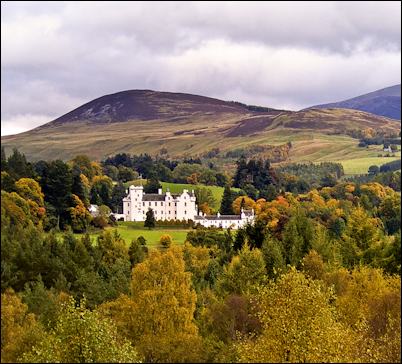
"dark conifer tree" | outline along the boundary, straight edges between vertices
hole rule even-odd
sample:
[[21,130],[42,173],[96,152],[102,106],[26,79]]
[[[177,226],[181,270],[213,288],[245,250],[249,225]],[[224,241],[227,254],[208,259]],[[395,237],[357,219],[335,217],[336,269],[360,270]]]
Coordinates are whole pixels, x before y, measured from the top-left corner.
[[234,195],[231,190],[229,185],[226,185],[224,189],[220,209],[220,213],[224,215],[229,215],[233,214],[232,204],[234,199]]
[[150,229],[155,227],[155,220],[154,213],[152,209],[148,209],[147,213],[146,214],[146,219],[144,223],[144,227],[148,227]]

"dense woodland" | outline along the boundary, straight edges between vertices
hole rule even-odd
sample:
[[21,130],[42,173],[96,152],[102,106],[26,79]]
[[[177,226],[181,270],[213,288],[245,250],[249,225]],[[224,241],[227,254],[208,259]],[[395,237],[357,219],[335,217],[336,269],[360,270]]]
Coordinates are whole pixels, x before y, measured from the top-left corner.
[[[230,176],[215,166],[196,159],[173,161],[166,159],[121,154],[98,163],[80,155],[66,163],[59,160],[28,163],[24,155],[15,150],[7,159],[2,149],[1,172],[1,335],[1,362],[401,362],[401,227],[400,172],[388,170],[344,181],[342,165],[332,163],[273,167],[269,161],[239,157],[234,175]],[[256,223],[238,231],[196,228],[189,232],[184,246],[172,244],[168,240],[159,248],[148,248],[144,239],[125,241],[116,231],[106,230],[93,242],[88,233],[79,238],[72,233],[115,224],[109,217],[109,210],[116,211],[125,193],[124,183],[140,176],[147,179],[149,192],[158,187],[159,181],[173,181],[226,186],[219,211],[223,213],[238,213],[242,207],[256,210]],[[211,195],[200,187],[197,193],[197,203],[213,214]],[[94,219],[87,210],[90,203],[102,206],[100,215]]]

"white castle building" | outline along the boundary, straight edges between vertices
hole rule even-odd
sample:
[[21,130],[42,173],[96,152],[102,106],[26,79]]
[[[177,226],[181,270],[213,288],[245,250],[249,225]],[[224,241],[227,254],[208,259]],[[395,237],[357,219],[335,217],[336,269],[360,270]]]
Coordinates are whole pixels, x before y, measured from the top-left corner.
[[128,195],[123,200],[123,214],[114,214],[116,218],[122,218],[126,221],[145,221],[147,210],[152,209],[156,220],[193,220],[196,224],[200,224],[206,227],[229,228],[237,229],[254,222],[254,210],[246,211],[242,209],[240,215],[206,215],[201,212],[198,214],[195,195],[193,190],[191,194],[185,188],[181,194],[173,194],[168,191],[163,194],[160,188],[157,194],[147,194],[143,192],[143,187],[131,185],[127,191]]
[[218,211],[218,215],[205,215],[201,211],[199,215],[194,217],[194,221],[196,224],[198,223],[206,227],[214,227],[228,229],[226,228],[238,229],[243,227],[248,224],[253,224],[255,219],[254,210],[242,210],[240,215],[221,215]]
[[147,194],[143,192],[143,186],[135,186],[131,185],[129,189],[127,197],[123,199],[123,212],[125,221],[145,221],[148,209],[153,209],[155,220],[193,220],[197,213],[196,198],[193,191],[190,195],[185,188],[181,194],[172,194],[168,191],[164,194],[162,194],[162,189],[159,189],[157,194]]

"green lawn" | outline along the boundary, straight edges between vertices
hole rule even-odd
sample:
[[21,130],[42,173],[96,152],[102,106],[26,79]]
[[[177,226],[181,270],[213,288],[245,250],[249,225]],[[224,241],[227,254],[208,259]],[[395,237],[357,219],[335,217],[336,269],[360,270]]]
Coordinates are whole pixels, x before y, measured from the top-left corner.
[[346,175],[359,174],[365,174],[368,172],[368,168],[372,165],[380,166],[383,164],[396,160],[400,159],[400,155],[395,157],[370,157],[364,158],[350,159],[338,161],[343,165],[344,171]]
[[[128,246],[133,239],[143,236],[146,240],[148,247],[157,247],[159,244],[159,240],[162,235],[167,234],[171,236],[174,243],[180,245],[184,244],[187,234],[192,229],[181,227],[157,227],[151,230],[143,227],[144,222],[118,222],[118,227],[109,227],[105,230],[112,230],[117,229],[118,232],[126,242]],[[100,233],[101,232],[91,233],[90,235],[93,240],[93,242]],[[84,234],[74,234],[78,237],[80,237]],[[61,237],[63,233],[59,233],[59,237]]]
[[[192,190],[198,188],[202,188],[204,187],[209,189],[212,193],[214,198],[215,198],[216,202],[215,206],[211,206],[217,209],[219,209],[221,204],[222,197],[223,195],[224,187],[214,186],[207,186],[199,184],[198,185],[188,184],[171,183],[165,182],[161,182],[163,192],[167,192],[166,191],[168,187],[171,193],[180,193],[185,189],[186,189],[191,193]],[[236,191],[240,191],[239,190],[238,188],[232,188],[232,190]]]

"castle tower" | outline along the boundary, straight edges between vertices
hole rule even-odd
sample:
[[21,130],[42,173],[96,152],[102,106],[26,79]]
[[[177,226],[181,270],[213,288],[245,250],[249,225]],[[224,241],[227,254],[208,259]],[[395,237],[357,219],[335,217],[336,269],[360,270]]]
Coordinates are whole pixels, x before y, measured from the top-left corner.
[[144,221],[144,218],[142,205],[143,197],[143,186],[135,186],[131,185],[128,192],[128,196],[123,200],[123,212],[126,216],[126,221]]

